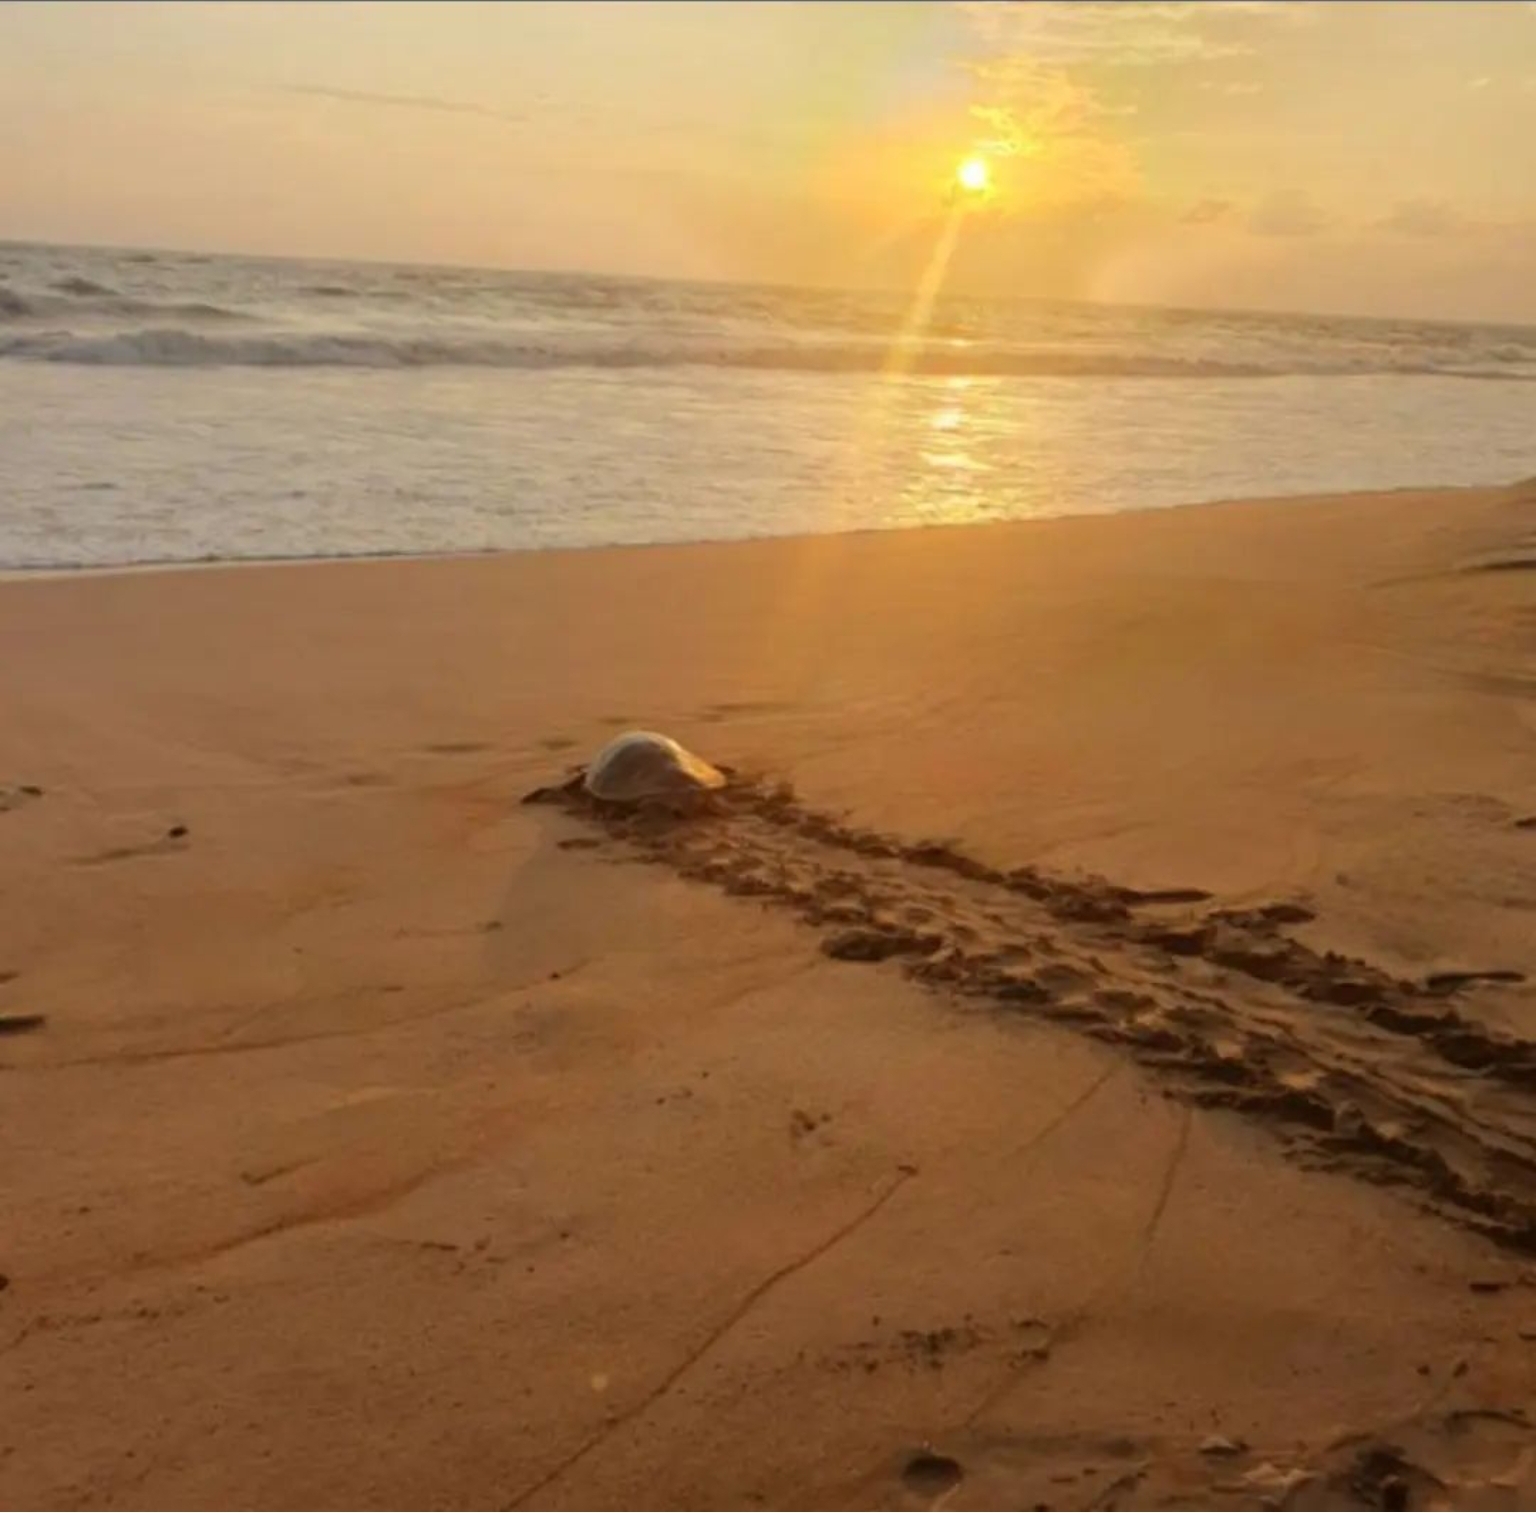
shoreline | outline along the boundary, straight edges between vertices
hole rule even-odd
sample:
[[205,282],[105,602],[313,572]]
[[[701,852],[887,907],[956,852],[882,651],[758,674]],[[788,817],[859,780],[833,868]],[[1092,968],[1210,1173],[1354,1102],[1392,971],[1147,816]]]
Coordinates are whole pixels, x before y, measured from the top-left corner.
[[1108,511],[1084,510],[1009,520],[944,521],[892,526],[864,526],[817,533],[798,532],[677,540],[597,543],[582,545],[464,548],[435,551],[361,552],[326,555],[289,555],[146,560],[115,563],[50,564],[0,567],[0,584],[22,581],[208,571],[409,562],[452,562],[567,554],[593,554],[753,546],[767,542],[803,543],[836,538],[857,538],[912,533],[927,534],[1040,525],[1055,521],[1139,517],[1175,511],[1215,511],[1238,508],[1300,506],[1426,494],[1479,495],[1505,488],[1518,490],[1533,480],[1522,479],[1503,484],[1414,484],[1382,489],[1352,489],[1333,492],[1223,497]]

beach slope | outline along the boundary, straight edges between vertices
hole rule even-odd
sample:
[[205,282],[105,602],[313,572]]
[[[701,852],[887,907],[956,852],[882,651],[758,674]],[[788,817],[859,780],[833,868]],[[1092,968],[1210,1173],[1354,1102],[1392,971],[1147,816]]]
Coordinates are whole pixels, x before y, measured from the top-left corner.
[[[1243,504],[1016,525],[689,547],[21,579],[0,583],[0,943],[3,1234],[0,1238],[0,1499],[10,1506],[1516,1507],[1536,1501],[1529,1259],[1536,1239],[1536,793],[1536,486]],[[631,725],[662,729],[739,776],[717,813],[680,823],[520,801]]]

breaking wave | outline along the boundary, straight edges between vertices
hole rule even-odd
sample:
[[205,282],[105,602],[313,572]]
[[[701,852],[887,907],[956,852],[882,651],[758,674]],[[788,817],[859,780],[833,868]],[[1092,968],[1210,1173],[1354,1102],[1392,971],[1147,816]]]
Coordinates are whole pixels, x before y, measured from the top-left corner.
[[[1393,359],[1379,351],[1307,362],[1287,353],[1270,362],[1235,362],[1121,351],[1070,351],[1057,348],[940,342],[893,347],[879,342],[760,343],[695,340],[616,340],[610,337],[513,338],[490,332],[360,332],[281,330],[216,333],[169,325],[117,331],[36,330],[0,337],[0,358],[97,366],[413,369],[450,366],[530,370],[581,368],[626,370],[701,367],[740,370],[862,374],[884,372],[925,376],[1116,377],[1211,379],[1394,373],[1495,379],[1536,379],[1536,353],[1522,350],[1491,356],[1494,366]],[[231,314],[217,305],[176,309],[200,319],[223,319]],[[8,311],[8,292],[0,288],[0,316]]]
[[[0,322],[34,322],[62,316],[67,318],[148,319],[203,321],[235,321],[243,318],[240,312],[207,301],[163,301],[133,297],[87,279],[73,277],[56,282],[51,293],[25,292],[0,284]],[[72,333],[40,332],[43,338]],[[0,342],[0,351],[5,351],[11,343]]]

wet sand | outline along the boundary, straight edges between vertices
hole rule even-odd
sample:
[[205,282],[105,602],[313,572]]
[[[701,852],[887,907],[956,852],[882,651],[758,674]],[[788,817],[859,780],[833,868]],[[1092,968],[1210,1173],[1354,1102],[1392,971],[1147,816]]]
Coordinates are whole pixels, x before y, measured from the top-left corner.
[[[1260,503],[1022,525],[697,547],[60,578],[0,583],[0,836],[0,1083],[4,1088],[0,1482],[6,1506],[1526,1506],[1536,1499],[1536,1331],[1530,1323],[1536,1223],[1536,803],[1536,487]],[[683,821],[523,800],[623,727],[660,727],[741,776],[713,813]]]

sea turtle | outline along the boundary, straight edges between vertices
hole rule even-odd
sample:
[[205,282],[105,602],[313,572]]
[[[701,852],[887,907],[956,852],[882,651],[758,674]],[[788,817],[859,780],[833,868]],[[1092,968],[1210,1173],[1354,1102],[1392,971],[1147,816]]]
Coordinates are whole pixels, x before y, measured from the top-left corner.
[[724,787],[728,776],[665,735],[647,731],[630,731],[615,738],[600,750],[584,773],[582,785],[588,794],[601,801],[615,803],[633,803],[648,799],[679,800]]

